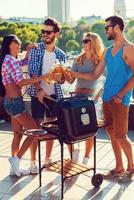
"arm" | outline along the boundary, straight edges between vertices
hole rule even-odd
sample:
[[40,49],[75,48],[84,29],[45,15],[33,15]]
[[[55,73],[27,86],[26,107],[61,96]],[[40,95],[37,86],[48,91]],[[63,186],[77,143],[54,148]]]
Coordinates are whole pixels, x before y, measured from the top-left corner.
[[28,59],[29,53],[32,48],[36,48],[39,46],[35,43],[33,43],[29,44],[26,48],[26,51],[25,58],[20,60],[20,66],[23,66],[28,64]]
[[134,74],[129,80],[127,84],[125,86],[118,94],[119,97],[123,98],[123,97],[127,92],[133,88],[134,88]]
[[31,49],[34,48],[38,48],[38,44],[34,43],[29,44],[26,48],[26,52],[25,59],[29,60],[28,59],[29,55]]
[[17,82],[17,85],[20,87],[27,85],[29,85],[37,83],[42,80],[46,81],[48,75],[46,73],[45,75],[38,77],[36,77],[28,79],[22,79],[22,80]]
[[[37,49],[35,48],[30,48],[28,56],[29,56],[28,59],[28,76],[29,74],[30,78],[33,78],[38,77],[38,65],[37,67],[38,61],[37,63],[38,58],[37,53]],[[34,85],[36,89],[37,90],[41,90],[41,88],[39,83],[40,82],[34,84]]]
[[65,80],[70,84],[72,84],[75,80],[76,79],[73,75],[72,72],[74,72],[79,71],[77,69],[77,65],[76,61],[73,61],[73,65],[72,66],[70,70],[70,68],[66,68],[64,71]]
[[[66,72],[68,73],[65,73],[65,77],[67,82],[71,84],[75,81],[76,77],[73,76],[73,74],[71,73],[73,71],[73,72],[77,72],[78,71],[78,65],[77,65],[77,61],[76,60],[73,61],[73,64],[71,70],[69,69]],[[71,71],[71,70],[73,70]]]
[[13,59],[11,62],[11,64],[9,68],[9,73],[10,73],[12,78],[16,84],[20,87],[25,86],[23,85],[28,85],[36,83],[42,80],[45,80],[46,81],[48,74],[46,74],[42,76],[28,79],[24,79],[23,76],[23,72],[22,72],[20,64],[18,60],[17,59]]
[[69,69],[65,69],[64,72],[65,79],[68,83],[72,84],[75,80],[75,78],[72,74],[72,71]]
[[[21,87],[25,85],[37,84],[38,83],[43,80],[47,83],[48,81],[48,79],[50,79],[56,82],[58,82],[58,76],[57,75],[53,76],[52,77],[51,72],[49,73],[49,72],[43,75],[38,77],[34,76],[32,78],[28,79],[22,79],[22,80],[17,82],[17,86],[18,85]],[[38,92],[41,88],[37,88]]]
[[134,45],[130,44],[126,46],[124,50],[124,54],[123,57],[125,61],[130,67],[133,73],[132,77],[129,79],[127,83],[117,95],[117,96],[114,97],[114,100],[119,103],[123,102],[122,101],[123,96],[130,90],[133,88],[134,88],[134,55],[133,57],[134,53]]
[[[39,82],[35,82],[37,83],[34,83],[34,85],[36,89],[37,92],[41,91],[42,90],[43,90],[41,87]],[[37,78],[39,76],[33,75],[32,74],[31,78]]]

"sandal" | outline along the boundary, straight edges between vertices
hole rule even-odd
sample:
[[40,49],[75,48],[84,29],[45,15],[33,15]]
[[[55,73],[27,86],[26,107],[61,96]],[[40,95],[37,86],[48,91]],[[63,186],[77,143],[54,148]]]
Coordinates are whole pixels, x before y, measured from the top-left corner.
[[119,177],[123,175],[125,170],[123,169],[122,169],[118,171],[114,169],[110,170],[108,173],[104,174],[103,175],[104,178],[109,178],[112,177],[110,178],[115,177]]
[[134,175],[134,169],[130,171],[128,170],[127,169],[121,177],[120,175],[119,181],[124,183],[130,181]]

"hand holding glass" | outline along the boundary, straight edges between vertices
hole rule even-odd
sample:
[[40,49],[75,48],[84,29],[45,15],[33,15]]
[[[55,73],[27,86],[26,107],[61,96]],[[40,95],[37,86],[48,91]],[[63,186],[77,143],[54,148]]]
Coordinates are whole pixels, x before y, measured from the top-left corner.
[[65,70],[64,68],[64,73],[65,79],[67,82],[72,83],[74,82],[75,78],[73,75],[73,71],[71,71],[71,70],[66,68]]
[[45,81],[49,84],[54,83],[62,83],[63,81],[63,69],[61,65],[59,64],[57,64],[52,68],[51,69],[47,74],[47,77]]

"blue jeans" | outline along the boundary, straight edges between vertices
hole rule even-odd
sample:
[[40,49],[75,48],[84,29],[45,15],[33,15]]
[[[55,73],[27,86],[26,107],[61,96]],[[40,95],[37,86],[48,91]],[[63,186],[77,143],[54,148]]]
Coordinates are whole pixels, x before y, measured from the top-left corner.
[[23,97],[19,97],[7,98],[5,96],[4,101],[4,105],[5,109],[7,112],[11,117],[15,117],[16,115],[16,117],[20,115],[25,112],[26,112],[25,105],[23,101]]

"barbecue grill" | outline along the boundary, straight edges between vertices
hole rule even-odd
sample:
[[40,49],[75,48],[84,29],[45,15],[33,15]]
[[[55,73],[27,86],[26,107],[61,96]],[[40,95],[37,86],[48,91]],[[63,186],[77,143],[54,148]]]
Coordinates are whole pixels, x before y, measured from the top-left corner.
[[[101,121],[97,121],[96,117],[96,113],[93,101],[87,98],[81,97],[72,97],[63,99],[57,102],[49,97],[47,98],[55,103],[54,107],[56,107],[57,111],[57,117],[56,119],[41,123],[42,129],[33,129],[25,131],[25,135],[36,138],[38,140],[39,170],[39,186],[42,187],[42,170],[46,167],[53,171],[58,172],[56,173],[61,173],[61,199],[63,199],[64,191],[64,182],[66,179],[79,174],[84,173],[90,170],[93,170],[93,175],[91,179],[92,186],[99,187],[102,183],[104,177],[100,174],[96,174],[96,137],[98,129],[107,126]],[[92,169],[82,164],[76,163],[71,160],[64,159],[64,143],[69,144],[80,142],[89,138],[94,137],[94,164]],[[50,140],[56,140],[55,139],[59,141],[61,149],[61,160],[59,161],[53,162],[48,165],[41,166],[41,153],[40,142]]]
[[[57,119],[52,121],[46,122],[41,123],[41,125],[42,129],[46,131],[50,134],[55,135],[58,139],[60,143],[61,149],[61,160],[62,161],[53,163],[48,166],[47,167],[51,170],[56,171],[60,173],[61,171],[61,197],[63,200],[64,183],[65,179],[88,171],[93,169],[93,176],[91,181],[93,186],[98,187],[100,186],[103,180],[103,176],[100,174],[96,174],[96,138],[97,132],[99,127],[97,121],[95,109],[94,102],[90,99],[83,97],[68,97],[70,98],[65,98],[56,103],[57,113]],[[82,165],[80,168],[80,164],[75,163],[71,161],[64,160],[64,143],[69,144],[80,142],[89,138],[91,137],[95,138],[94,139],[94,165],[92,169]],[[76,174],[71,172],[66,174],[65,170],[66,172],[65,165],[69,168],[73,167],[77,169],[79,168],[79,170],[76,170]],[[42,171],[42,169],[47,166],[43,166],[41,169]],[[40,172],[40,176],[41,176],[41,170]]]

